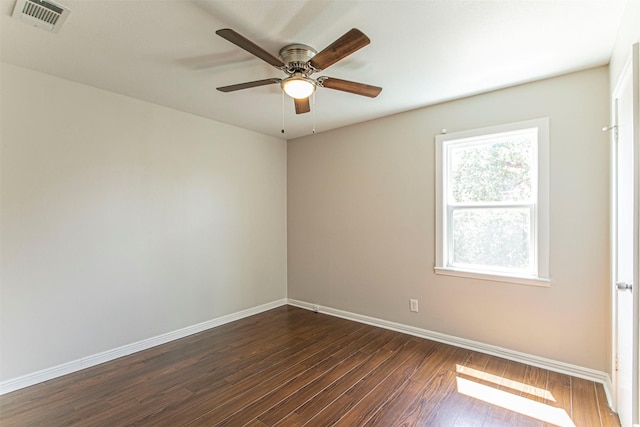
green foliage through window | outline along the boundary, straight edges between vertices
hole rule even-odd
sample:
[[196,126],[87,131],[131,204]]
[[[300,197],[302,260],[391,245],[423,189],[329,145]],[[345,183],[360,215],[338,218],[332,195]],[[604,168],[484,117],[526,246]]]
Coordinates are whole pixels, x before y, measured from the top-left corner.
[[530,220],[529,209],[517,208],[498,208],[494,209],[462,209],[454,210],[452,217],[453,245],[453,256],[452,263],[458,265],[491,267],[500,270],[527,270],[530,266],[530,250],[529,246],[530,234]]
[[512,201],[529,201],[532,195],[532,176],[531,172],[532,154],[532,144],[530,138],[521,137],[497,142],[451,148],[452,197],[454,202],[489,202]]
[[522,272],[531,272],[534,268],[534,239],[532,225],[535,213],[535,153],[536,135],[535,130],[525,130],[517,133],[498,134],[447,142],[448,172],[448,195],[447,199],[449,247],[448,265],[481,270]]

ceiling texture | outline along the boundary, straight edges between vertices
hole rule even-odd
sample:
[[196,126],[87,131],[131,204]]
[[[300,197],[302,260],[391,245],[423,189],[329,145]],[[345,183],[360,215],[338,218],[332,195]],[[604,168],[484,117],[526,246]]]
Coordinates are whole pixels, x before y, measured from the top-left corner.
[[[58,34],[35,28],[12,16],[15,0],[0,0],[0,59],[5,62],[276,137],[290,139],[319,132],[484,92],[609,63],[626,0],[317,0],[54,0],[72,9]],[[231,28],[277,57],[280,49],[290,43],[303,43],[320,51],[353,27],[368,35],[372,43],[318,74],[383,87],[381,94],[374,99],[319,87],[311,113],[296,115],[292,98],[283,99],[278,83],[229,93],[218,92],[216,87],[270,78],[283,78],[286,74],[215,34],[221,28]],[[281,133],[283,118],[285,133]]]

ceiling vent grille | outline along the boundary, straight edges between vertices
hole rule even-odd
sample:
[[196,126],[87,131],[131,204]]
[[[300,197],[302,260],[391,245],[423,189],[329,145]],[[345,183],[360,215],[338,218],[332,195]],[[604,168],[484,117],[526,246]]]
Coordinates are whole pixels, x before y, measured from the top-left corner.
[[13,17],[18,18],[33,26],[53,32],[58,32],[70,12],[69,8],[52,1],[36,0],[17,0],[13,13]]

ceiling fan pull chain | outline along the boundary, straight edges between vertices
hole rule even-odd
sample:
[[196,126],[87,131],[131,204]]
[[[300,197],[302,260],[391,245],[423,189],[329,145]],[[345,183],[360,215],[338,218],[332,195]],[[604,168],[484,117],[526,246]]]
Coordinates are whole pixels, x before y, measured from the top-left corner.
[[315,117],[316,93],[314,92],[312,96],[312,133],[315,134]]
[[282,95],[282,124],[281,133],[283,134],[285,133],[284,126],[285,128],[284,119],[284,91],[281,91]]

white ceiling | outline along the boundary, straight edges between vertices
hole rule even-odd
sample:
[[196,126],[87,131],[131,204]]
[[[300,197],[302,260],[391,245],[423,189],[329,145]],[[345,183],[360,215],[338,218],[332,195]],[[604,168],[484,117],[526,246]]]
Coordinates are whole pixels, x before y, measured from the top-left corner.
[[55,0],[73,10],[58,34],[34,28],[10,16],[16,0],[0,0],[0,57],[2,61],[270,135],[288,139],[312,133],[314,114],[295,115],[292,99],[285,99],[285,132],[282,136],[282,98],[278,84],[229,93],[218,92],[215,87],[285,75],[214,33],[219,28],[232,28],[276,56],[283,45],[302,42],[320,51],[351,28],[358,28],[370,37],[372,43],[324,71],[320,74],[384,87],[379,97],[372,99],[320,87],[316,95],[315,128],[319,132],[465,96],[608,63],[627,0],[370,0],[366,1],[326,0]]

